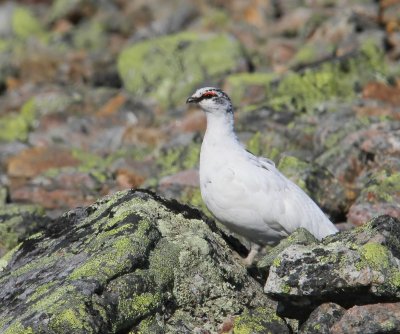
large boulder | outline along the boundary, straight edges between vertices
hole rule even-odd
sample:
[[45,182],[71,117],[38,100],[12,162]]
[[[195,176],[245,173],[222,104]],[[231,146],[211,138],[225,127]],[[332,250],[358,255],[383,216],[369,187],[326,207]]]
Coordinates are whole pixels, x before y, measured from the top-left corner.
[[182,103],[188,95],[205,82],[217,84],[221,81],[221,75],[236,71],[244,65],[244,57],[239,42],[231,36],[224,34],[199,34],[191,32],[183,32],[176,34],[152,39],[137,43],[124,49],[120,54],[118,60],[118,70],[126,89],[136,96],[149,96],[155,98],[164,106],[175,106]]
[[167,201],[145,191],[124,191],[98,201],[89,207],[76,209],[66,213],[43,231],[33,235],[5,256],[0,277],[0,298],[2,306],[0,313],[0,333],[127,333],[131,330],[143,333],[175,333],[216,332],[231,316],[243,314],[233,325],[243,330],[255,327],[247,315],[256,312],[264,317],[257,328],[271,329],[280,333],[288,333],[288,328],[283,320],[275,314],[274,303],[263,293],[261,285],[248,274],[224,239],[223,233],[210,221],[204,221],[198,211],[174,201]]
[[356,305],[365,304],[374,304],[378,302],[387,302],[400,301],[400,221],[387,215],[376,218],[359,228],[334,235],[325,239],[320,243],[313,243],[309,245],[297,244],[291,245],[278,255],[272,263],[264,291],[270,296],[279,301],[278,314],[304,320],[314,308],[320,304],[328,302],[334,302],[346,308]]

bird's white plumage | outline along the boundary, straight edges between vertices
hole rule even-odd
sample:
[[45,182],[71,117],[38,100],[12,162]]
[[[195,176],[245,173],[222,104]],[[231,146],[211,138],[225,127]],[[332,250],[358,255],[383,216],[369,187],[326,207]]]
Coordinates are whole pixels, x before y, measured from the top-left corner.
[[[291,181],[281,174],[272,161],[261,157],[257,157],[246,151],[238,141],[233,129],[233,116],[231,103],[226,94],[219,90],[211,87],[199,89],[187,102],[196,102],[206,111],[207,119],[207,128],[201,148],[200,163],[200,183],[202,198],[215,217],[233,231],[244,236],[258,245],[272,244],[287,236],[297,228],[304,227],[319,239],[337,232],[336,228],[307,194]],[[203,98],[205,93],[214,95]]]

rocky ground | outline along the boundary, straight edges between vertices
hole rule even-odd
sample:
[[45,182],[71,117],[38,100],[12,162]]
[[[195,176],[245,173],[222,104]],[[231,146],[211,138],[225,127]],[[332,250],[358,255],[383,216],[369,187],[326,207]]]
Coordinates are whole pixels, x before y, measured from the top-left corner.
[[[308,192],[344,231],[362,225],[378,215],[400,216],[400,1],[331,1],[327,0],[299,1],[238,1],[74,0],[25,0],[0,2],[0,259],[0,266],[5,268],[0,281],[10,287],[21,284],[21,291],[2,291],[8,307],[1,313],[0,331],[20,332],[43,319],[45,325],[31,327],[36,331],[77,330],[48,314],[48,305],[72,291],[69,303],[87,306],[74,309],[58,308],[56,313],[67,312],[64,319],[100,312],[102,320],[95,316],[85,324],[95,332],[119,332],[140,331],[143,320],[161,327],[153,332],[178,331],[179,326],[187,326],[188,333],[195,328],[241,332],[237,326],[258,314],[271,331],[284,333],[283,329],[305,333],[323,331],[313,327],[321,323],[339,333],[358,332],[397,332],[398,298],[396,290],[397,245],[382,229],[396,231],[396,221],[387,217],[375,233],[366,233],[365,226],[315,247],[305,242],[275,251],[275,257],[260,262],[261,273],[254,269],[253,276],[264,283],[269,270],[266,293],[278,301],[278,316],[268,311],[277,306],[261,294],[257,305],[237,297],[259,292],[260,284],[244,274],[221,273],[220,285],[236,285],[224,298],[239,304],[219,309],[209,290],[202,300],[209,308],[195,310],[205,314],[203,328],[198,313],[184,319],[190,300],[180,301],[179,293],[171,290],[177,281],[168,274],[167,283],[153,282],[150,256],[158,246],[164,233],[151,217],[152,242],[141,246],[137,261],[114,250],[121,263],[97,277],[69,276],[100,256],[102,240],[90,240],[90,233],[79,228],[83,221],[94,219],[89,209],[77,209],[59,219],[63,212],[78,207],[86,207],[109,193],[121,198],[115,208],[126,205],[137,195],[115,192],[132,188],[149,188],[159,195],[198,207],[208,216],[198,191],[198,158],[205,119],[201,111],[185,106],[185,100],[196,88],[206,85],[221,86],[232,98],[236,108],[236,126],[240,138],[252,152],[273,159],[282,171]],[[141,295],[156,292],[157,299],[128,315],[120,310],[127,294]],[[308,270],[328,271],[337,278],[321,276],[319,288],[298,286],[299,277],[307,276]],[[213,226],[211,232],[222,237],[215,242],[205,237],[217,253],[230,253],[223,240],[233,241],[233,237]],[[139,219],[127,220],[121,226],[108,228],[123,239],[137,230]],[[42,267],[34,277],[30,269],[19,273],[18,268],[36,259],[48,258],[51,274]],[[49,298],[33,313],[25,313],[17,299],[34,303],[41,298],[40,290]],[[300,300],[306,306],[296,325],[281,319],[293,316],[293,305]],[[346,265],[350,276],[325,264],[322,259]],[[321,268],[294,267],[299,260],[313,262],[320,260]],[[62,224],[75,226],[68,238],[61,240]],[[384,258],[384,267],[364,266],[366,260],[380,261]],[[32,277],[37,295],[32,297],[26,278]],[[357,317],[369,319],[365,328],[358,327]],[[53,256],[70,255],[55,265]],[[59,245],[46,249],[44,235],[48,235],[50,244]],[[125,278],[133,290],[122,288]],[[343,301],[346,294],[358,302]],[[101,207],[108,199],[87,208]],[[49,281],[54,281],[53,289],[47,290]],[[143,282],[143,269],[150,272]],[[107,247],[115,248],[111,237]],[[210,309],[216,318],[208,319]],[[393,312],[382,320],[386,310]],[[100,304],[93,296],[105,299]],[[356,299],[365,292],[365,300]],[[22,318],[10,321],[18,313]],[[283,275],[289,268],[293,275]],[[361,263],[356,269],[353,261]]]

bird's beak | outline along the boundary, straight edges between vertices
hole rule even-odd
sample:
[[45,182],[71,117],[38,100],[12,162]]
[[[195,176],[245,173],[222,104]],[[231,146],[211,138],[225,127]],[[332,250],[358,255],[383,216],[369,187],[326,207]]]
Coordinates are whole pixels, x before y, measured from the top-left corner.
[[190,96],[192,97],[189,97],[186,101],[186,103],[195,103],[199,100],[197,98]]

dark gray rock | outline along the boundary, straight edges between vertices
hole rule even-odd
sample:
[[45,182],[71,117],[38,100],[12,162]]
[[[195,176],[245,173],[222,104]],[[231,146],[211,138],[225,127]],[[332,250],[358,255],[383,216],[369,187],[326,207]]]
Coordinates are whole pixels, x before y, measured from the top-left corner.
[[285,249],[273,262],[264,290],[271,297],[279,301],[278,313],[285,316],[303,319],[319,304],[327,302],[334,302],[345,307],[350,307],[356,304],[363,304],[377,302],[384,302],[400,300],[400,259],[400,222],[395,218],[388,216],[381,216],[356,229],[340,233],[324,239],[321,243],[308,246],[302,245],[293,245]]
[[268,268],[272,265],[274,261],[279,255],[282,252],[287,248],[292,245],[311,245],[317,243],[318,241],[309,231],[303,228],[300,228],[295,231],[288,237],[284,239],[276,246],[269,250],[265,256],[257,263],[257,267],[263,269]]
[[340,306],[334,303],[327,303],[321,305],[314,310],[310,315],[306,322],[302,325],[300,329],[299,334],[331,334],[330,327],[336,322],[342,317],[346,310]]
[[3,261],[3,270],[0,275],[0,298],[2,307],[0,313],[0,333],[22,332],[47,333],[122,333],[131,330],[143,333],[173,333],[216,332],[225,318],[258,308],[263,309],[263,314],[270,315],[263,322],[267,328],[279,328],[280,333],[288,332],[284,321],[275,314],[274,304],[262,291],[261,285],[249,276],[223,238],[222,234],[212,222],[205,222],[198,211],[174,201],[168,201],[144,191],[124,191],[98,201],[89,207],[72,210],[61,217],[47,229],[30,237],[11,252]]
[[[34,205],[26,205],[6,204],[0,203],[0,273],[2,267],[4,264],[2,257],[6,253],[13,248],[20,242],[32,234],[46,226],[51,220],[44,216],[44,210],[38,206]],[[4,188],[0,188],[0,193],[6,189]]]

